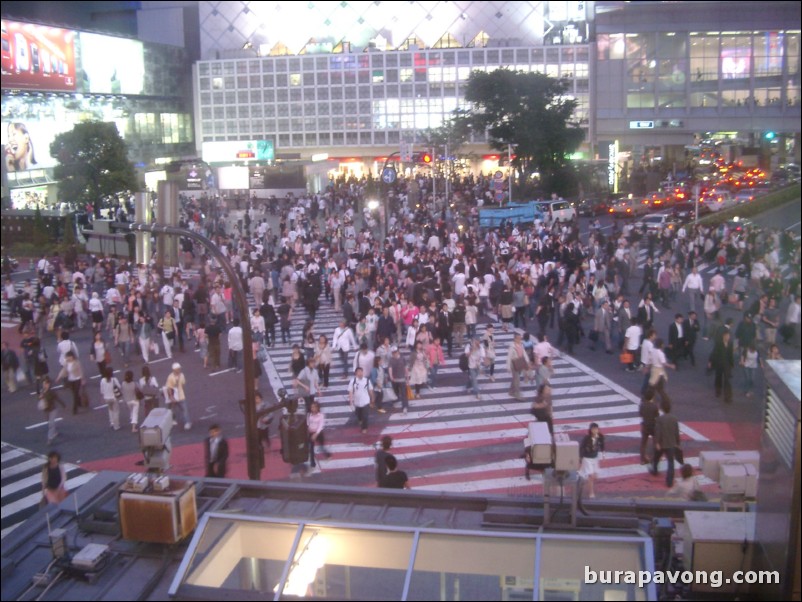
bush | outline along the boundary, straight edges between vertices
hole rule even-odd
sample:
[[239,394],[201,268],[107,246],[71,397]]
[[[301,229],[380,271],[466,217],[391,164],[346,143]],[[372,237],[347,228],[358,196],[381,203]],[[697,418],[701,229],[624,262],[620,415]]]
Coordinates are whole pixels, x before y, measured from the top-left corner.
[[791,186],[768,193],[747,204],[742,204],[711,214],[700,219],[698,223],[709,226],[716,226],[725,222],[735,217],[744,218],[752,217],[772,208],[780,206],[790,202],[800,200],[800,184],[797,183]]

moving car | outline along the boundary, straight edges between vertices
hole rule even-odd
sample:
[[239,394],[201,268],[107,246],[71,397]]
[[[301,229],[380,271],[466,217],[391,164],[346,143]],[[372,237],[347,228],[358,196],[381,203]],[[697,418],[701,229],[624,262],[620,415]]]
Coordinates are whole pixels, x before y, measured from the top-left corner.
[[[696,214],[697,205],[695,201],[684,201],[686,202],[674,203],[672,206],[671,211],[674,218],[682,222],[694,221]],[[698,205],[699,216],[700,218],[710,213],[710,208],[701,201]]]
[[581,217],[593,217],[607,214],[610,204],[608,201],[601,199],[585,199],[578,202],[577,207],[576,207],[578,215]]
[[608,209],[608,213],[613,215],[614,218],[630,218],[645,214],[649,209],[648,205],[642,203],[641,198],[624,198],[617,201]]
[[537,203],[545,217],[545,221],[550,224],[555,221],[564,222],[568,222],[573,221],[576,215],[576,211],[567,200],[557,200],[555,201],[541,201]]
[[671,213],[664,212],[651,214],[644,217],[634,224],[635,228],[642,231],[644,228],[649,232],[661,232],[666,228],[673,229],[677,227],[678,223],[673,217]]

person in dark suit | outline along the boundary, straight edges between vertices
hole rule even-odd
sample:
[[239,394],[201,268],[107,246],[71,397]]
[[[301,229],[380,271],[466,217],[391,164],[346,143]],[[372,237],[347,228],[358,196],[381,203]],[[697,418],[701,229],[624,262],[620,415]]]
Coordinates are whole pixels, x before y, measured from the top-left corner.
[[677,418],[671,412],[671,404],[667,400],[663,400],[660,406],[661,414],[655,421],[654,443],[655,451],[652,464],[651,474],[658,475],[658,466],[661,456],[665,455],[668,465],[666,476],[666,483],[667,487],[672,487],[674,479],[674,471],[675,455],[680,443],[679,423]]
[[227,461],[229,453],[228,442],[222,435],[220,425],[214,424],[209,427],[209,435],[205,440],[204,451],[205,449],[206,477],[224,478],[226,474]]
[[701,327],[696,312],[692,311],[688,313],[688,318],[685,323],[686,329],[686,335],[687,343],[686,348],[687,354],[690,359],[691,365],[695,367],[695,358],[694,349]]
[[687,353],[687,327],[684,323],[684,316],[679,313],[675,315],[675,319],[669,327],[668,342],[669,356],[672,362],[677,365],[680,358],[686,357]]
[[440,312],[437,313],[436,322],[436,332],[440,339],[446,343],[449,357],[453,356],[452,355],[453,342],[452,337],[452,320],[448,310],[448,306],[443,304]]
[[710,357],[709,365],[715,372],[715,396],[718,398],[722,396],[722,390],[724,397],[724,403],[732,403],[732,393],[731,378],[734,365],[734,350],[730,332],[726,331],[722,333],[721,338],[715,342],[715,345]]

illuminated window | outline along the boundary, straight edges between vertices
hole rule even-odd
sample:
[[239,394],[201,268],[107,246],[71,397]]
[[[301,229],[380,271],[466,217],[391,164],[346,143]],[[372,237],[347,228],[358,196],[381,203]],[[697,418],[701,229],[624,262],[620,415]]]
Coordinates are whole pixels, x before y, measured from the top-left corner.
[[212,78],[212,88],[216,90],[222,90],[223,88],[223,78],[221,77],[214,77],[216,78]]
[[302,82],[301,74],[297,73],[291,73],[289,76],[289,82],[291,86],[300,86]]

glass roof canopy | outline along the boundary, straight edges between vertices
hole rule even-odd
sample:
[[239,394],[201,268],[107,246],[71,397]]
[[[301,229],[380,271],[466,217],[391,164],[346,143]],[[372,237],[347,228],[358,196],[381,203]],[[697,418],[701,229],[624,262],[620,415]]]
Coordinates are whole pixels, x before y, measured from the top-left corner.
[[656,600],[654,584],[641,589],[632,584],[584,583],[586,566],[593,571],[654,571],[652,545],[648,536],[636,534],[599,534],[452,530],[366,525],[313,520],[270,519],[262,517],[207,513],[201,520],[168,593],[172,595],[196,599],[277,600],[303,598],[346,600]]

